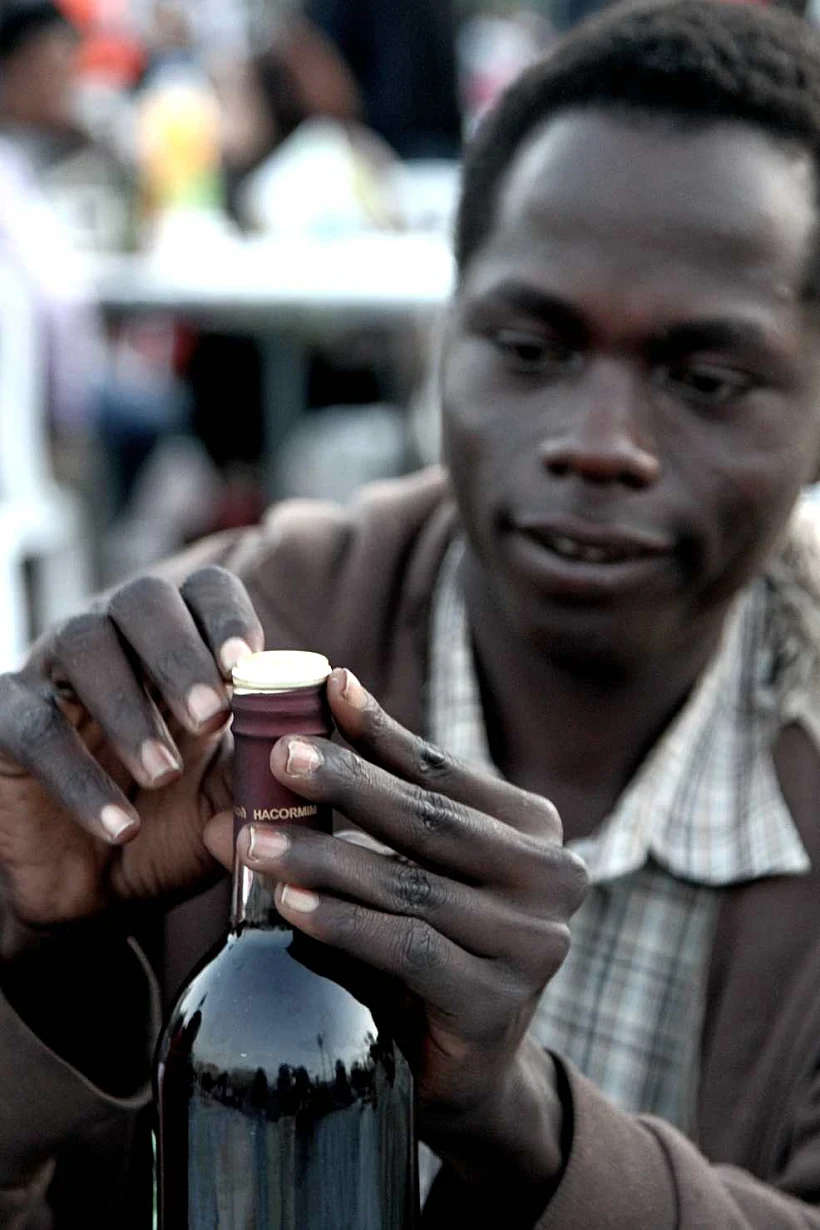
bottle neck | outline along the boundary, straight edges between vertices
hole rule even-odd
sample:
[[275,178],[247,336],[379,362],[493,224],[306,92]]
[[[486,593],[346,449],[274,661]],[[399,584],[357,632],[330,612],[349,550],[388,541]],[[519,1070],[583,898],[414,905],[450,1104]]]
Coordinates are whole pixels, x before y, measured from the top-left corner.
[[[331,831],[331,810],[312,803],[288,790],[273,776],[270,766],[271,751],[279,737],[289,733],[328,737],[331,727],[323,684],[278,694],[236,693],[233,699],[234,764],[233,768],[235,837],[245,827],[280,829],[300,825]],[[232,898],[232,927],[282,928],[287,926],[275,907],[275,883],[269,878],[249,869],[235,857]]]
[[235,930],[248,928],[263,929],[280,929],[288,926],[277,910],[274,893],[275,885],[272,881],[247,867],[235,855],[234,860],[231,902],[231,929]]

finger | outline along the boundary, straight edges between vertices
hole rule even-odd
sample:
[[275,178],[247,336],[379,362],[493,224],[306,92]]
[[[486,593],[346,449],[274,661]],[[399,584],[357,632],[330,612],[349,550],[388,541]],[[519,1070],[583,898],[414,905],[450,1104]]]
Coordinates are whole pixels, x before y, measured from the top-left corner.
[[144,575],[119,588],[109,600],[108,613],[121,634],[136,654],[142,667],[182,726],[192,733],[210,732],[228,720],[230,706],[227,692],[210,648],[205,644],[195,621],[179,590],[164,579]]
[[387,914],[298,887],[280,884],[276,891],[277,906],[284,917],[302,932],[398,980],[409,990],[446,1016],[464,1013],[465,1005],[480,991],[484,1000],[488,979],[486,967],[491,964],[468,953],[420,920]]
[[[291,885],[340,896],[385,913],[419,919],[475,956],[487,958],[511,958],[519,965],[539,970],[550,948],[550,921],[545,915],[550,906],[545,904],[538,915],[527,914],[500,897],[446,878],[408,861],[382,855],[344,840],[302,828],[278,830],[263,825],[246,827],[239,835],[236,850],[251,870]],[[560,908],[557,915],[564,921]]]
[[139,817],[125,796],[88,751],[77,733],[64,716],[54,695],[45,688],[36,691],[12,675],[0,676],[0,711],[3,715],[0,744],[4,752],[38,779],[60,805],[66,807],[90,833],[114,845],[129,840],[139,829]]
[[219,664],[225,678],[229,680],[232,669],[241,658],[264,648],[264,632],[246,590],[239,579],[227,570],[217,566],[208,566],[192,574],[182,586],[181,593],[206,643]]
[[561,822],[556,808],[549,800],[519,788],[450,756],[421,738],[409,732],[389,717],[349,670],[342,669],[333,671],[328,681],[328,699],[339,729],[347,741],[369,759],[373,760],[389,772],[425,789],[433,790],[479,812],[494,816],[519,831],[560,842],[562,838]]
[[182,770],[181,757],[164,721],[145,691],[142,679],[138,677],[113,623],[105,614],[93,612],[71,617],[58,630],[54,638],[51,674],[61,683],[68,683],[87,711],[98,724],[136,781],[148,789],[164,785]]
[[210,853],[229,871],[233,869],[234,855],[234,817],[232,811],[223,811],[211,818],[203,833],[203,840]]
[[545,850],[556,848],[554,844],[517,831],[492,816],[485,815],[447,797],[401,780],[349,750],[321,739],[286,735],[273,746],[270,763],[273,774],[294,793],[337,809],[359,827],[415,861],[478,884],[494,883],[518,891],[538,877],[539,861]]

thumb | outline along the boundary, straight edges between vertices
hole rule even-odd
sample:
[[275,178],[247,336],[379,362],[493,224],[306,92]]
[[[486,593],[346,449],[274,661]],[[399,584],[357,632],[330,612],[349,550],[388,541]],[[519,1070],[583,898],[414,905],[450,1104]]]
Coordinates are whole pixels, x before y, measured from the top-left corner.
[[223,811],[216,814],[208,823],[203,832],[203,841],[210,852],[228,871],[232,870],[234,853],[234,820],[233,813],[229,811]]

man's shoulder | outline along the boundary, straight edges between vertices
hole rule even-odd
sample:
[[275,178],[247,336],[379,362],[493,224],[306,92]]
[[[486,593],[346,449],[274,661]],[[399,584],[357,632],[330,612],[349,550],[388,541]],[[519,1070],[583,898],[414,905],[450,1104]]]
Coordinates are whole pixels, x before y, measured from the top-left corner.
[[786,539],[767,567],[765,577],[771,596],[770,613],[772,635],[780,662],[786,662],[798,673],[802,687],[820,687],[820,500],[807,496],[800,500],[793,514]]
[[319,585],[334,580],[342,582],[346,569],[403,556],[424,534],[429,522],[451,504],[446,473],[436,466],[402,478],[369,484],[347,505],[312,499],[290,499],[272,507],[265,517],[247,562],[240,562],[240,572],[254,571],[258,575],[291,570]]
[[315,544],[321,549],[327,546],[328,540],[347,541],[353,538],[363,537],[401,541],[414,536],[422,530],[429,517],[450,500],[449,486],[446,472],[440,467],[431,467],[404,477],[371,483],[362,489],[351,503],[346,505],[314,499],[291,499],[271,507],[263,522],[263,539],[278,548],[293,540],[304,546]]
[[288,500],[271,508],[259,529],[239,538],[225,563],[242,578],[270,635],[282,627],[293,634],[306,630],[316,643],[325,642],[328,626],[350,628],[365,618],[375,626],[383,626],[396,610],[424,599],[433,583],[442,554],[452,534],[456,515],[445,471],[433,468],[402,478],[368,485],[349,506],[314,500]]

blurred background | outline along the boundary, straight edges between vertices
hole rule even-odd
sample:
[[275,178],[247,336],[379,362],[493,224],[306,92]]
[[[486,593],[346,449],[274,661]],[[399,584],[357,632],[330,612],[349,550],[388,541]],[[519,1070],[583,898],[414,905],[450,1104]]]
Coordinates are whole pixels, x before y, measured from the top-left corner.
[[364,481],[401,474],[438,457],[437,412],[432,380],[442,309],[453,279],[449,245],[462,144],[502,88],[561,34],[606,0],[160,0],[0,0],[0,670],[13,666],[41,627],[80,605],[86,597],[203,534],[256,522],[269,501],[299,494],[347,500]]

